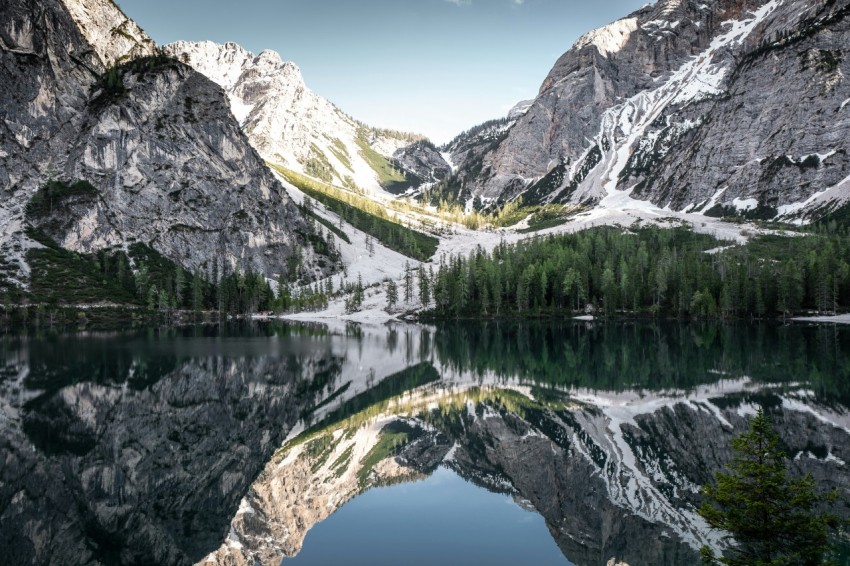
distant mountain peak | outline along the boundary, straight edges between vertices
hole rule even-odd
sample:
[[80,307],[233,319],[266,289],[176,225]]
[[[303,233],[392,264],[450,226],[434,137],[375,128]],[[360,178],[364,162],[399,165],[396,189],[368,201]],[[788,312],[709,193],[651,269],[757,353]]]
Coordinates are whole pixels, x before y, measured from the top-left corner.
[[[223,87],[231,102],[231,108],[254,146],[267,161],[338,186],[361,189],[373,195],[380,195],[387,191],[395,192],[412,184],[429,180],[418,177],[423,171],[420,164],[408,160],[406,155],[394,155],[421,136],[396,135],[392,132],[363,125],[308,88],[297,64],[283,59],[276,51],[265,50],[256,56],[235,44],[220,45],[210,42],[189,42],[181,41],[164,46],[164,51],[185,62]],[[427,160],[434,166],[434,157],[429,155]],[[437,170],[446,164],[437,164]]]

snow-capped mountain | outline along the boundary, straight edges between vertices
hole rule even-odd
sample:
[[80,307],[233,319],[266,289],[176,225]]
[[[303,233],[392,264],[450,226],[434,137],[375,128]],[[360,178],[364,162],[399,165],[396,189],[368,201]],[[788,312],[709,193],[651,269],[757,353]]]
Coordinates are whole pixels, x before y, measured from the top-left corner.
[[850,124],[850,86],[844,78],[850,70],[847,59],[849,2],[845,0],[662,0],[582,37],[556,63],[530,107],[510,116],[516,122],[481,156],[452,150],[452,159],[462,170],[474,169],[464,184],[473,194],[492,199],[512,199],[523,193],[525,202],[605,203],[605,199],[629,190],[632,197],[675,210],[716,213],[732,208],[765,218],[819,214],[841,205],[850,195],[850,139],[845,135]]
[[257,56],[234,43],[218,44],[211,42],[178,42],[164,46],[165,52],[188,64],[220,85],[228,95],[232,110],[252,144],[265,159],[295,171],[338,185],[363,189],[372,194],[379,194],[385,189],[393,192],[432,179],[419,177],[413,169],[407,170],[402,163],[394,159],[395,153],[422,138],[415,135],[375,129],[358,122],[306,86],[299,68],[292,62],[282,60],[275,51],[265,50]]

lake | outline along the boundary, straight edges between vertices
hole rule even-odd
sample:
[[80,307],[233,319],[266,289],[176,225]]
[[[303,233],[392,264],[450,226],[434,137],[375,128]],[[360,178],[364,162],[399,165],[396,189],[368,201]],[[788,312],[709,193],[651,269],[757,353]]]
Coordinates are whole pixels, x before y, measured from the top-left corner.
[[811,472],[822,487],[850,488],[850,328],[833,325],[758,323],[489,322],[378,326],[276,322],[102,332],[38,332],[0,337],[0,554],[8,564],[548,564],[694,564],[700,545],[722,546],[721,538],[696,514],[699,488],[732,457],[728,444],[760,406],[770,412],[796,473]]

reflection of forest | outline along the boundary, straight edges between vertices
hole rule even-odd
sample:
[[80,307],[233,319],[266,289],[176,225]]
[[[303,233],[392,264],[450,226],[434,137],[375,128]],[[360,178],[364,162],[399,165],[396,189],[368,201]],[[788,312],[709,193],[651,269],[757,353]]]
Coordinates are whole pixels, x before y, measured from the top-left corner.
[[821,326],[765,324],[633,323],[536,323],[477,322],[448,324],[439,327],[435,335],[435,351],[441,364],[467,372],[490,372],[500,377],[515,378],[536,383],[603,391],[685,389],[726,379],[748,377],[758,382],[776,384],[805,384],[824,400],[838,401],[850,407],[850,330],[836,326]]

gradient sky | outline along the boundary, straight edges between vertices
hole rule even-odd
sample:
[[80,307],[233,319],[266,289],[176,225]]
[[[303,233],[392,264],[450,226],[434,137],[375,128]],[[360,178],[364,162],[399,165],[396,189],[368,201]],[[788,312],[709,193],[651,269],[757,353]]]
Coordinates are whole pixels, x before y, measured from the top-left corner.
[[181,40],[235,41],[255,53],[271,48],[301,67],[307,86],[358,119],[370,125],[423,133],[440,143],[481,122],[504,115],[517,101],[533,98],[554,62],[584,32],[619,18],[647,3],[643,0],[396,0],[117,0],[123,10],[160,44]]

